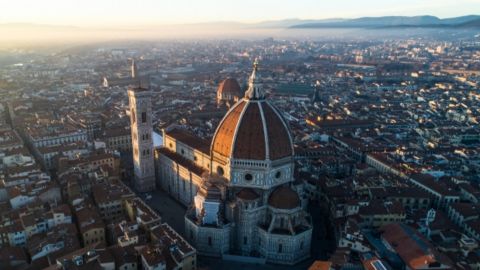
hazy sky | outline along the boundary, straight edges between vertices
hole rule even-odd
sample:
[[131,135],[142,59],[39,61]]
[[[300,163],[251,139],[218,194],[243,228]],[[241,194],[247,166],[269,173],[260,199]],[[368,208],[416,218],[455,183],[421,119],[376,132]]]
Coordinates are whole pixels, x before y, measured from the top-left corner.
[[267,20],[291,18],[314,19],[341,17],[346,18],[366,16],[401,15],[411,16],[428,14],[443,18],[480,13],[480,0],[235,0],[91,0],[0,0],[0,23],[30,23],[53,24],[84,26],[116,26],[158,24],[170,24],[221,21],[255,22]]

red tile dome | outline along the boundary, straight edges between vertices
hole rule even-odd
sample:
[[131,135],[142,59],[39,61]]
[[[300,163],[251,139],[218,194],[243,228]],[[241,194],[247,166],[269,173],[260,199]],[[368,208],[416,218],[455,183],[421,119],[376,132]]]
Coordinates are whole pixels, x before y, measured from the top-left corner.
[[292,209],[296,208],[300,206],[300,199],[296,191],[287,186],[281,186],[277,188],[270,194],[268,201],[269,206],[279,209]]
[[250,188],[243,188],[236,194],[237,198],[238,198],[245,201],[252,201],[257,199],[261,197],[252,189]]
[[289,131],[286,122],[276,108],[266,100],[250,100],[245,98],[236,104],[232,108],[221,121],[213,138],[211,147],[212,155],[218,154],[224,157],[228,158],[252,160],[276,160],[291,156],[293,156],[293,149]]
[[243,96],[243,93],[239,84],[237,80],[233,78],[227,78],[220,83],[217,89],[217,96],[222,96],[237,97],[239,98]]

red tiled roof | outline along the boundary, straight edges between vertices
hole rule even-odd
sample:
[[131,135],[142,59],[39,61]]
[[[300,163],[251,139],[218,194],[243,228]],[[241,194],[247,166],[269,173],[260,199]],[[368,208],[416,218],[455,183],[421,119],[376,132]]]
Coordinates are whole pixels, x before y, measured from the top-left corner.
[[265,144],[265,136],[261,117],[261,113],[258,104],[248,102],[242,116],[236,126],[238,126],[236,137],[233,142],[233,152],[232,157],[242,159],[247,159],[262,160],[266,159]]
[[393,223],[382,227],[383,232],[382,236],[398,254],[408,267],[412,269],[418,269],[427,264],[438,262],[445,264],[450,264],[444,261],[440,262],[440,257],[430,243],[421,235],[418,232],[404,224]]
[[228,157],[230,156],[232,147],[232,142],[234,138],[237,124],[240,118],[242,112],[246,104],[246,101],[241,101],[230,110],[224,118],[219,126],[212,142],[212,151],[218,153],[223,156]]
[[332,263],[327,261],[316,261],[307,269],[310,270],[330,270],[332,265]]
[[173,129],[165,131],[166,135],[176,139],[176,140],[185,144],[204,153],[208,155],[209,153],[209,142],[190,133],[182,129],[178,128],[173,128]]

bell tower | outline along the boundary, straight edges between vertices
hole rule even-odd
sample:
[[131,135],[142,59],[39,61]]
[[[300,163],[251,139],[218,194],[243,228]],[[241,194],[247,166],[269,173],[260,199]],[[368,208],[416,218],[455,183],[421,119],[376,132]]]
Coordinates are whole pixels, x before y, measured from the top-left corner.
[[152,135],[152,116],[151,93],[148,89],[139,86],[128,88],[129,106],[131,125],[131,133],[133,154],[134,172],[134,186],[137,191],[142,192],[147,192],[155,189],[154,149]]

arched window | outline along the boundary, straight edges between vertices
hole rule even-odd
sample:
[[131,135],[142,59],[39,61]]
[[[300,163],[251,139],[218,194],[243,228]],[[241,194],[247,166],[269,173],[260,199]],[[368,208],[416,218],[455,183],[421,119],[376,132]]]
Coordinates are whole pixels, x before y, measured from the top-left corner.
[[218,166],[217,169],[217,174],[221,176],[225,175],[224,174],[224,171],[222,167],[220,166]]

